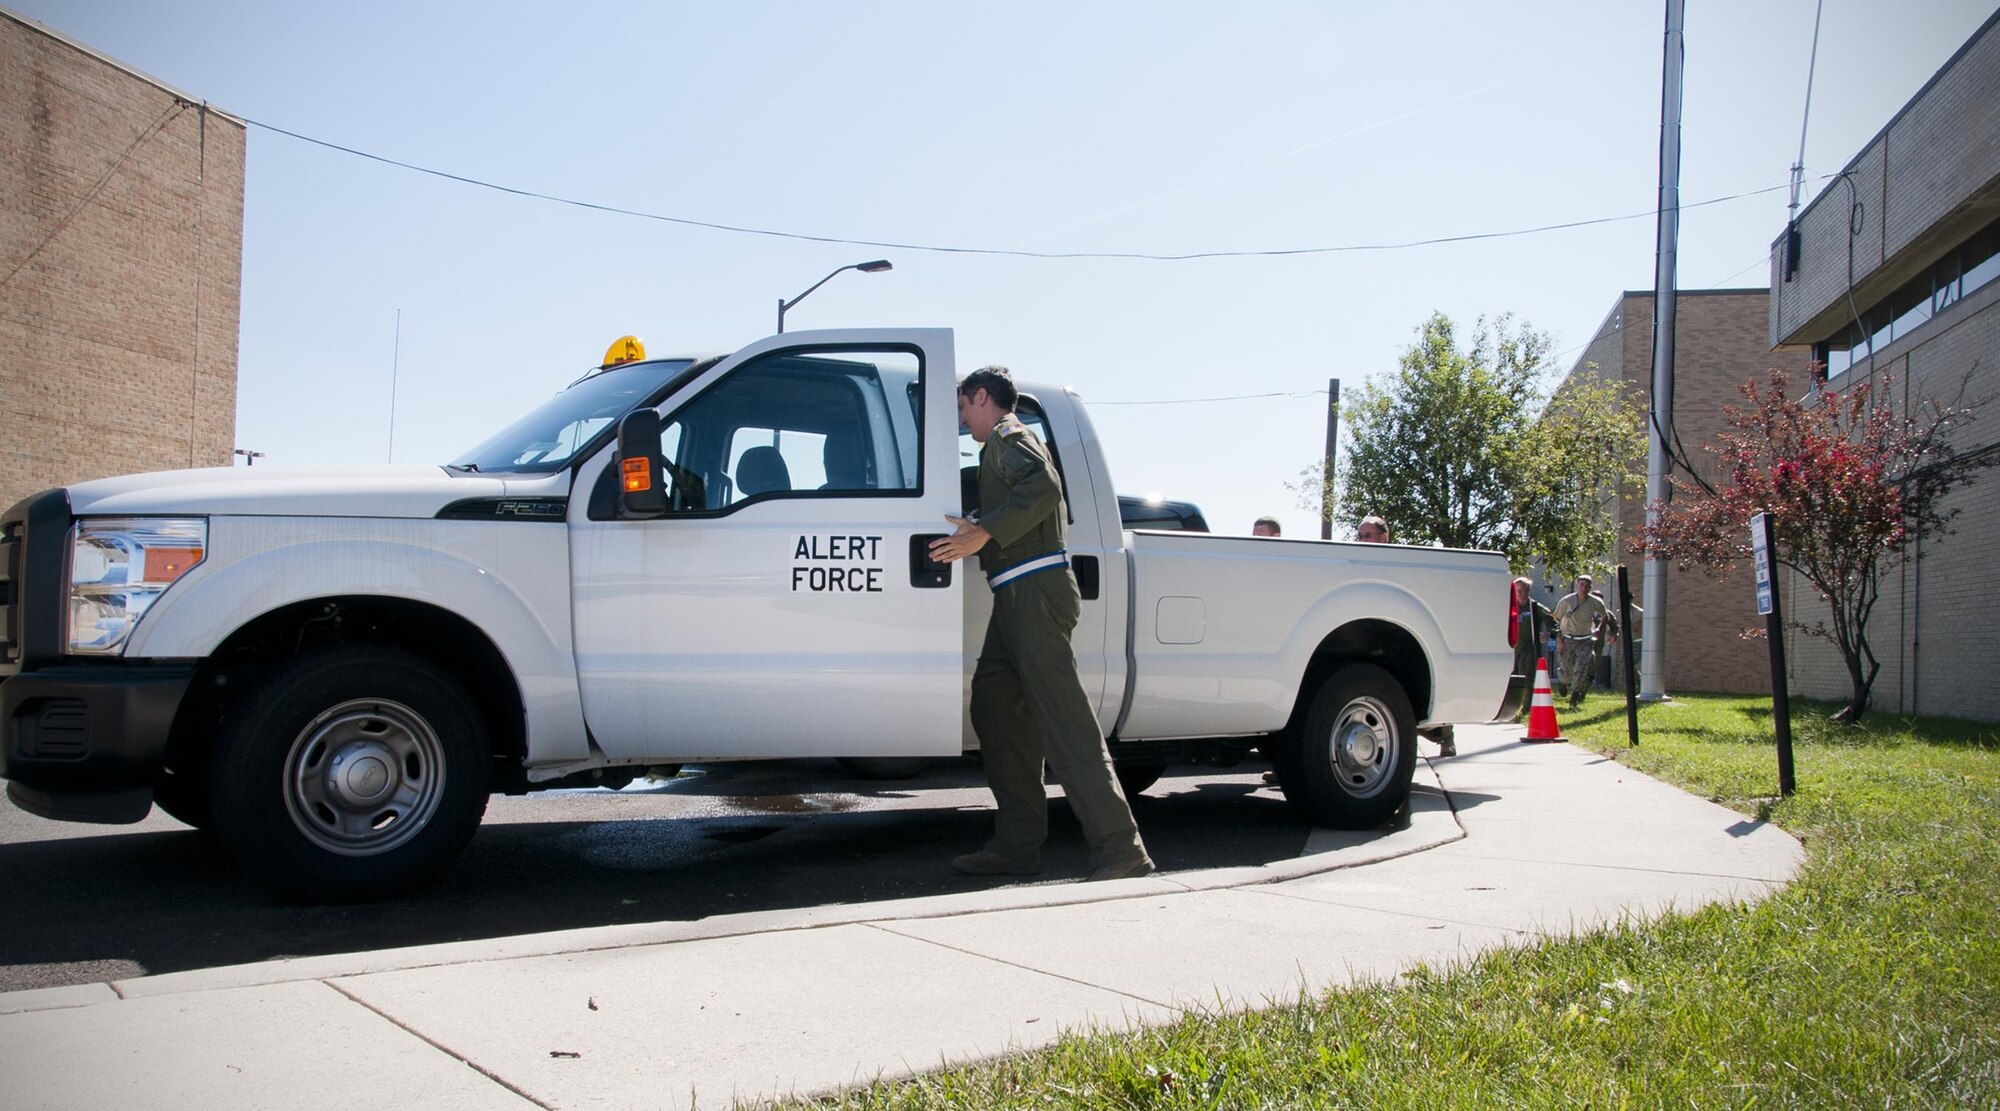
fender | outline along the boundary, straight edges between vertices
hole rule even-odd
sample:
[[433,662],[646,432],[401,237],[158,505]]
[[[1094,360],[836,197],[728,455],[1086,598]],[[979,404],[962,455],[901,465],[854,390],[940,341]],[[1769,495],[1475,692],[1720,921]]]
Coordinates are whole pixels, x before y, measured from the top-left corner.
[[[1449,643],[1434,610],[1405,586],[1381,578],[1346,582],[1330,592],[1301,616],[1280,651],[1279,673],[1288,683],[1287,709],[1297,699],[1310,659],[1330,634],[1354,622],[1372,620],[1395,626],[1415,639],[1435,689],[1437,678],[1437,662],[1449,652]],[[1425,717],[1425,706],[1416,706],[1419,718]]]
[[127,657],[205,659],[232,633],[260,616],[290,604],[337,595],[371,595],[420,601],[452,611],[483,631],[498,648],[519,685],[526,716],[528,764],[583,759],[590,751],[581,712],[569,622],[567,529],[561,524],[364,518],[213,517],[205,559],[159,598],[134,631]]
[[1281,674],[1290,678],[1292,700],[1299,696],[1298,682],[1303,679],[1313,653],[1329,634],[1354,621],[1372,619],[1395,625],[1415,639],[1430,675],[1431,704],[1416,706],[1419,723],[1487,720],[1496,706],[1482,695],[1466,695],[1471,691],[1504,690],[1512,666],[1509,652],[1475,650],[1477,613],[1455,612],[1444,616],[1415,589],[1383,578],[1353,581],[1336,588],[1303,615],[1282,650]]

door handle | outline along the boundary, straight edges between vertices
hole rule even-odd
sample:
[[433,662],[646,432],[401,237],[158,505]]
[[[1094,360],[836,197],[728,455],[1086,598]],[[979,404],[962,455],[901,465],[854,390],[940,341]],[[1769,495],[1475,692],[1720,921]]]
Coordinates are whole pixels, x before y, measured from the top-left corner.
[[910,574],[912,587],[921,589],[944,588],[951,584],[952,574],[951,563],[934,560],[929,553],[930,545],[935,541],[946,538],[948,534],[913,534],[910,539]]
[[1100,589],[1099,561],[1096,556],[1071,556],[1072,571],[1078,583],[1080,598],[1086,601],[1099,599]]

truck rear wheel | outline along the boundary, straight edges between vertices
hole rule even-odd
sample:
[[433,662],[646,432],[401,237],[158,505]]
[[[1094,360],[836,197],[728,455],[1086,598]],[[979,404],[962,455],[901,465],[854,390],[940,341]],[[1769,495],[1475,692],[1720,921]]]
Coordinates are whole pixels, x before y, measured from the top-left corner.
[[1168,766],[1164,764],[1147,764],[1115,763],[1114,771],[1123,791],[1128,798],[1142,793],[1157,783],[1163,776]]
[[1406,804],[1415,763],[1417,739],[1414,714],[1404,690],[1388,672],[1368,663],[1347,664],[1328,676],[1315,695],[1297,738],[1279,747],[1278,773],[1286,798],[1302,808],[1316,824],[1337,829],[1370,829],[1385,823]]
[[382,897],[415,887],[438,874],[463,850],[481,821],[488,797],[489,759],[477,713],[459,685],[432,663],[405,652],[375,646],[341,645],[296,658],[274,669],[224,713],[211,770],[210,802],[221,841],[257,879],[303,901],[332,902]]

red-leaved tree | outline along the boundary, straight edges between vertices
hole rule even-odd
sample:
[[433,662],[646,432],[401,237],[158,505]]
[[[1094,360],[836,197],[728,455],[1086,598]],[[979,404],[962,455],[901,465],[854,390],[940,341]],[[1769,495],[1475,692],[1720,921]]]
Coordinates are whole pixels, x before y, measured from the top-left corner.
[[1791,622],[1793,629],[1831,641],[1843,658],[1851,683],[1850,701],[1834,720],[1856,722],[1867,709],[1879,667],[1867,631],[1883,573],[1911,559],[1916,540],[1947,535],[1958,510],[1940,505],[1947,493],[1971,480],[1974,471],[1995,461],[1993,454],[1961,457],[1945,434],[1972,411],[1933,401],[1912,415],[1899,414],[1865,383],[1843,392],[1824,390],[1804,400],[1791,397],[1786,373],[1774,368],[1762,389],[1754,378],[1738,388],[1748,404],[1723,407],[1729,427],[1708,450],[1720,456],[1726,481],[1713,490],[1689,479],[1674,477],[1672,496],[1632,545],[1635,552],[1718,573],[1750,555],[1749,520],[1758,511],[1772,512],[1776,561],[1805,577],[1829,608],[1830,619]]

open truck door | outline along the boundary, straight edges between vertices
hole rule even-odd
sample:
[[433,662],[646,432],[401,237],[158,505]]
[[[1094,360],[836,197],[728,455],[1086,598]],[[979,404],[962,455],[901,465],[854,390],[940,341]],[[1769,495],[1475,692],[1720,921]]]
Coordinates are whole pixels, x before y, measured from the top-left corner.
[[572,499],[570,514],[574,640],[585,720],[597,745],[610,757],[726,758],[956,755],[960,750],[962,571],[928,560],[928,543],[951,530],[944,515],[960,513],[954,352],[949,329],[797,332],[766,338],[705,370],[660,404],[657,430],[635,421],[624,450],[613,447],[579,473],[578,490],[612,487],[619,496]]

